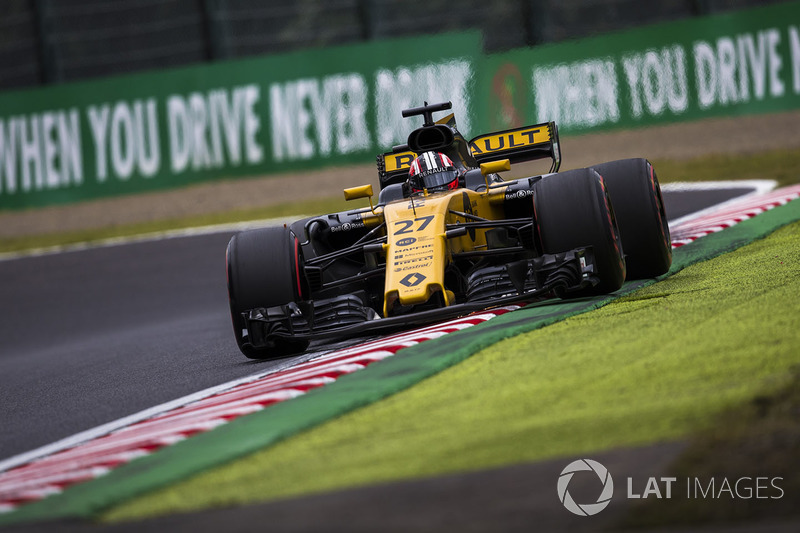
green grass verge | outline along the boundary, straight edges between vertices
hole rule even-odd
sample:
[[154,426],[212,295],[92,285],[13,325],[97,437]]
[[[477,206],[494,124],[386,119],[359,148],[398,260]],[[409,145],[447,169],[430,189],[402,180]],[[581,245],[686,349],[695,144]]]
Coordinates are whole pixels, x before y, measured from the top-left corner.
[[[109,238],[130,236],[198,226],[262,219],[284,217],[291,219],[307,214],[327,213],[367,206],[366,200],[347,203],[339,196],[328,198],[296,202],[247,210],[240,210],[193,217],[170,219],[138,224],[113,226],[76,232],[51,234],[17,238],[0,238],[0,252],[12,252],[30,249],[97,241]],[[683,161],[673,160],[653,160],[661,182],[680,181],[702,181],[724,179],[775,179],[782,185],[795,184],[798,179],[795,169],[800,168],[800,151],[780,150],[753,155],[729,155],[707,156]]]
[[291,221],[305,214],[329,213],[369,206],[366,200],[346,202],[340,197],[334,197],[296,202],[253,209],[232,211],[191,217],[162,220],[129,225],[119,225],[82,231],[11,238],[0,238],[0,252],[12,252],[31,249],[98,241],[109,238],[141,235],[179,229],[263,219],[284,218]]
[[286,497],[386,481],[436,475],[676,439],[713,426],[715,418],[725,410],[744,403],[760,393],[787,385],[791,366],[800,362],[800,332],[796,327],[800,311],[800,223],[796,223],[767,238],[719,258],[687,268],[675,276],[616,301],[603,308],[497,344],[407,390],[245,458],[111,509],[102,519],[114,521],[171,512]]

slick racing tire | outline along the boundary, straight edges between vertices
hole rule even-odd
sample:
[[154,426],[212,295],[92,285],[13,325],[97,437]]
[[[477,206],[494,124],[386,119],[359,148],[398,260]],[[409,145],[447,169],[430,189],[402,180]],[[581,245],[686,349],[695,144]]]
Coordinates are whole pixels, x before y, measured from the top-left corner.
[[653,166],[645,159],[625,159],[592,166],[603,178],[614,210],[621,235],[627,270],[627,280],[656,277],[667,272],[671,266],[672,252],[668,223],[659,184]]
[[578,169],[544,177],[536,185],[534,191],[534,202],[535,216],[544,253],[550,254],[564,252],[577,248],[592,246],[595,258],[596,274],[600,282],[593,287],[572,292],[558,293],[563,299],[609,293],[619,289],[625,278],[625,266],[619,233],[612,208],[600,177],[593,169]]
[[237,345],[245,356],[254,359],[277,357],[303,352],[308,346],[308,341],[276,340],[272,346],[255,348],[248,340],[242,313],[254,308],[277,306],[302,299],[300,283],[300,269],[302,258],[298,240],[286,227],[270,227],[241,232],[233,236],[228,245],[226,254],[227,268],[227,282],[232,322]]

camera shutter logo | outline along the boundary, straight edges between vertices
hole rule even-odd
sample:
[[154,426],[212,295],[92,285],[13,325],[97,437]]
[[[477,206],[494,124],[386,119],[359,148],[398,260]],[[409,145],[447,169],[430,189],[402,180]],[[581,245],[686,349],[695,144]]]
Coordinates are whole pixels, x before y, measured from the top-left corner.
[[[613,481],[611,475],[603,465],[596,461],[589,459],[582,459],[573,462],[566,466],[559,476],[557,487],[559,498],[561,502],[567,510],[577,515],[584,516],[591,516],[599,513],[610,503],[613,493]],[[579,504],[574,501],[567,489],[574,473],[580,471],[593,471],[599,478],[603,485],[602,491],[595,503],[583,504]]]

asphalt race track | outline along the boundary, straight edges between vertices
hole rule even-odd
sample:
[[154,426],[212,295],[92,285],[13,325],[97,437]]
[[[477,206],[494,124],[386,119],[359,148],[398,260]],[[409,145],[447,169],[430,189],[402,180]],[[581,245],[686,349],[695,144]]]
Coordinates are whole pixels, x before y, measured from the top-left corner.
[[[291,364],[291,360],[250,361],[239,353],[232,336],[225,283],[224,253],[230,232],[96,248],[80,251],[0,261],[0,401],[1,408],[0,455],[1,460],[168,401],[276,366]],[[751,191],[745,188],[663,193],[670,221]]]

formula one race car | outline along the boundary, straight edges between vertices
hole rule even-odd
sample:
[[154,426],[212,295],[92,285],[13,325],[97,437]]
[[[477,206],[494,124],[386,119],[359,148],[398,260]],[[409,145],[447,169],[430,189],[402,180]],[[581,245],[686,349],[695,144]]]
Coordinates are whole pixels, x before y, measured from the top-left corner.
[[[269,227],[241,232],[230,240],[227,250],[227,277],[230,306],[236,342],[247,358],[266,358],[304,351],[312,339],[350,336],[423,324],[513,302],[530,302],[546,297],[574,298],[614,292],[628,279],[655,277],[668,271],[671,263],[671,245],[662,197],[654,169],[646,159],[627,159],[557,174],[561,159],[557,128],[553,122],[487,134],[468,141],[458,132],[453,114],[434,122],[432,113],[452,108],[450,102],[403,110],[403,117],[423,116],[424,124],[410,133],[408,142],[376,158],[381,190],[373,206],[371,184],[343,190],[346,200],[370,197],[370,207],[308,218],[283,227]],[[550,174],[503,181],[497,173],[509,170],[511,163],[552,158]]]

